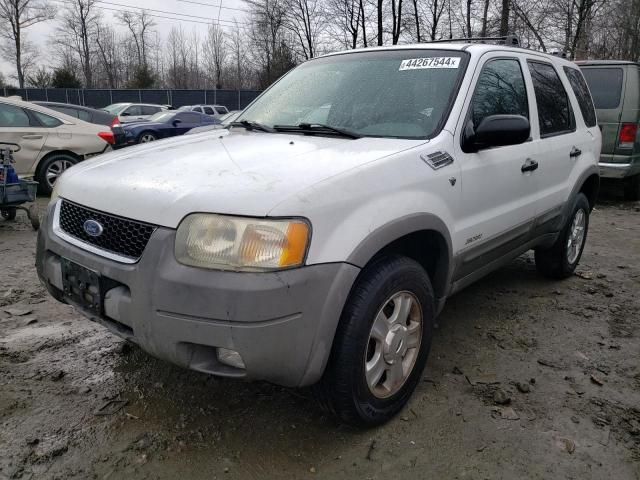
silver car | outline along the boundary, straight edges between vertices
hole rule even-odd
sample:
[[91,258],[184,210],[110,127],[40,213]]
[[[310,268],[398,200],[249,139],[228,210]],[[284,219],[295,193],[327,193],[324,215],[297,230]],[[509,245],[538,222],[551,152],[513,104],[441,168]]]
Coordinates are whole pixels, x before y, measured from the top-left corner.
[[169,109],[164,105],[137,103],[115,103],[103,108],[107,112],[117,116],[120,120],[121,123],[127,123],[145,120],[157,113]]
[[20,145],[20,151],[15,153],[15,172],[22,177],[33,177],[40,183],[40,191],[45,194],[50,193],[58,177],[68,168],[80,161],[111,149],[114,139],[114,135],[109,126],[92,124],[56,111],[11,97],[12,98],[0,98],[0,140]]

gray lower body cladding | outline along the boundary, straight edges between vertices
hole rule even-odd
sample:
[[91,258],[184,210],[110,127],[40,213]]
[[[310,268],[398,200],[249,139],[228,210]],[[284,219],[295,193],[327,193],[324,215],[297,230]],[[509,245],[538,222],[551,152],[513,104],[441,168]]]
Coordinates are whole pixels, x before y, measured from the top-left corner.
[[[360,270],[351,264],[341,263],[315,265],[277,272],[261,273],[225,272],[188,267],[178,263],[174,256],[175,230],[159,227],[151,237],[140,260],[135,264],[123,264],[86,251],[62,240],[52,230],[50,209],[38,236],[37,267],[40,279],[54,297],[65,302],[62,287],[61,262],[63,258],[96,272],[112,286],[104,295],[104,311],[99,315],[75,305],[87,317],[105,326],[118,335],[136,343],[150,354],[184,367],[213,374],[265,380],[286,386],[303,386],[315,383],[321,376],[329,356],[337,324],[351,287]],[[234,350],[241,354],[245,369],[231,367],[218,361],[216,353],[218,348]]]

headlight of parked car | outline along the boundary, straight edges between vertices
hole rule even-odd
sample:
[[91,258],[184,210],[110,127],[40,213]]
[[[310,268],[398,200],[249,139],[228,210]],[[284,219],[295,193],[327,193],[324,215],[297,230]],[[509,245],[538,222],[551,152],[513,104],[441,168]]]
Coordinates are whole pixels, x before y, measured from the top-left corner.
[[175,257],[180,263],[192,266],[215,269],[243,271],[261,271],[283,269],[303,265],[310,238],[310,226],[306,221],[299,219],[278,219],[268,220],[209,214],[191,214],[184,219],[178,227],[175,245]]

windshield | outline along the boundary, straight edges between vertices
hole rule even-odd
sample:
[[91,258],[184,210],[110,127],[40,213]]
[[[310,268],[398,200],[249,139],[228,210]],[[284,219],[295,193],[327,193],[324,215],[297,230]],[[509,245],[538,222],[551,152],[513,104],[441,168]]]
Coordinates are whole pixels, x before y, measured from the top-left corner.
[[102,109],[109,113],[114,114],[118,114],[120,110],[121,110],[128,104],[122,103],[115,103],[117,104],[112,104],[105,107]]
[[175,112],[159,112],[149,117],[148,121],[154,122],[158,122],[162,123],[170,121],[176,114]]
[[406,49],[356,53],[331,56],[309,61],[290,72],[268,90],[243,112],[239,120],[258,122],[269,127],[280,125],[298,125],[302,123],[322,124],[351,131],[361,136],[408,138],[430,138],[438,133],[448,113],[449,107],[467,63],[467,53],[458,51]]

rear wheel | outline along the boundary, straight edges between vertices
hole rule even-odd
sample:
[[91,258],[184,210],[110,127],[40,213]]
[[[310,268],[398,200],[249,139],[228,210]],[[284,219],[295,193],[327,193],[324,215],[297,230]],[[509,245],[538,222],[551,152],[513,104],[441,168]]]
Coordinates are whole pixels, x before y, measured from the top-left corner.
[[590,205],[584,193],[579,193],[574,201],[573,207],[566,223],[554,245],[546,249],[535,249],[535,261],[537,270],[547,277],[557,279],[567,278],[573,274],[580,260],[586,240],[589,222]]
[[144,132],[139,136],[138,143],[146,143],[151,142],[157,140],[157,137],[151,132]]
[[36,180],[39,184],[38,188],[40,193],[46,195],[50,195],[57,180],[66,170],[74,165],[78,162],[78,159],[66,153],[56,153],[58,154],[53,154],[43,160],[38,167],[38,170],[36,174]]
[[624,199],[628,201],[635,201],[640,200],[640,175],[633,175],[635,176],[628,177],[623,180],[624,184]]
[[373,426],[386,422],[403,408],[419,381],[429,353],[435,312],[432,288],[427,273],[418,263],[407,257],[392,255],[377,259],[364,269],[345,306],[335,338],[330,359],[322,379],[315,388],[316,394],[322,406],[344,422],[360,426]]

